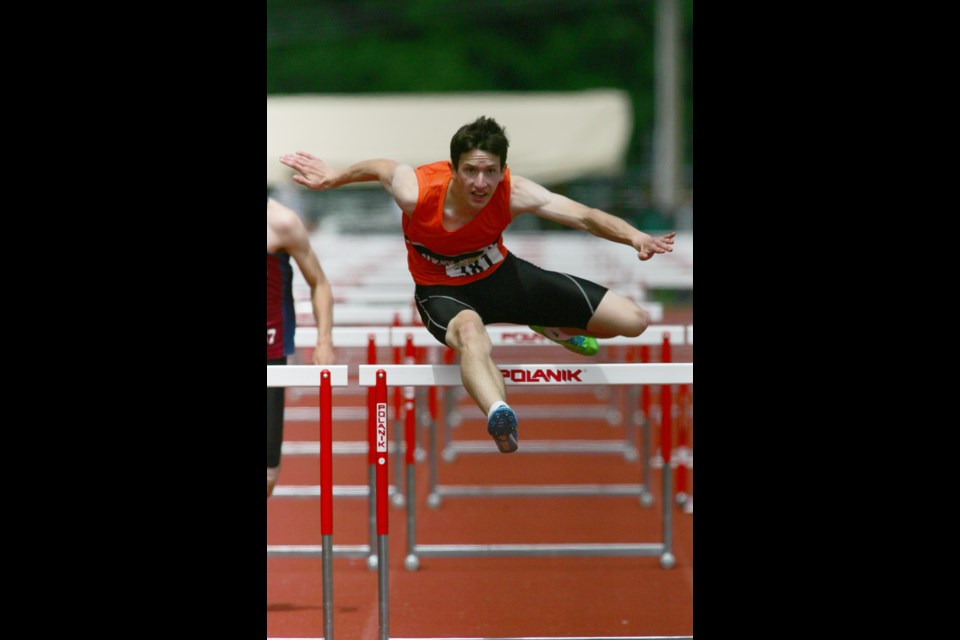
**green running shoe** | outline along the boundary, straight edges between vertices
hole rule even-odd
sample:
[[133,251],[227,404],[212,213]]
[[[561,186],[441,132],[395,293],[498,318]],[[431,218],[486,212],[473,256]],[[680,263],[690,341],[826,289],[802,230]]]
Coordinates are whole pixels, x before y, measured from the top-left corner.
[[590,356],[597,354],[599,350],[599,346],[596,338],[588,336],[577,336],[564,340],[555,339],[546,333],[543,327],[535,325],[530,325],[531,329],[549,339],[563,346],[568,350],[581,355]]

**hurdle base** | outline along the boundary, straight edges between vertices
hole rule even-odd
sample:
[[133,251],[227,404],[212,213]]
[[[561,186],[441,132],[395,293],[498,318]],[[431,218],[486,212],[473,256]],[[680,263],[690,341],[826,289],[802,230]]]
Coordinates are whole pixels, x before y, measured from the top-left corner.
[[556,484],[554,485],[445,485],[436,487],[428,494],[427,505],[435,509],[439,507],[443,497],[556,497],[584,496],[639,497],[642,505],[648,507],[653,504],[653,499],[647,487],[641,484]]
[[410,571],[419,567],[419,557],[562,557],[660,557],[662,568],[672,568],[675,564],[675,559],[664,543],[587,543],[583,544],[562,543],[558,544],[479,544],[475,545],[455,544],[415,545],[408,555],[405,563]]
[[[308,558],[323,557],[323,545],[267,545],[267,556],[275,558]],[[332,545],[332,557],[361,558],[368,558],[371,553],[370,545]]]
[[[320,451],[320,442],[316,441],[287,441],[282,444],[282,456],[310,456],[319,455]],[[367,442],[363,441],[334,441],[332,444],[332,455],[366,455],[369,450],[369,446]],[[392,452],[393,446],[391,442],[389,447]],[[366,417],[365,413],[362,418]]]
[[[274,488],[272,498],[318,498],[321,494],[321,487],[318,485],[281,485]],[[369,486],[363,485],[335,485],[331,488],[333,497],[354,498],[367,498],[370,494],[370,490]],[[388,494],[391,498],[397,493],[396,486],[392,485],[388,489]]]

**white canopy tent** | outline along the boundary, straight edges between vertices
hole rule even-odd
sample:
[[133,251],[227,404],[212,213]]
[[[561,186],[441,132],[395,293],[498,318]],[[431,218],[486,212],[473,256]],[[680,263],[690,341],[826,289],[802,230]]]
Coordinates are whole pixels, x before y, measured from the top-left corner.
[[340,169],[365,158],[390,158],[415,166],[449,158],[449,141],[457,129],[480,116],[492,117],[505,128],[510,144],[507,163],[516,174],[547,184],[579,178],[617,175],[622,169],[633,126],[632,106],[627,92],[607,89],[557,93],[383,94],[360,95],[330,94],[267,96],[267,187],[291,183],[290,170],[278,161],[281,154],[306,150]]

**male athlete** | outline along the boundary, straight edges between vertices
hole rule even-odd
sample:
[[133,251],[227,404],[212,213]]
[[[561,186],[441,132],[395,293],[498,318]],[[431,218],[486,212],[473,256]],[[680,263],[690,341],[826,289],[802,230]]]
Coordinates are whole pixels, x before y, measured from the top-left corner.
[[526,325],[577,354],[594,355],[598,350],[597,338],[640,335],[648,325],[648,314],[628,298],[595,283],[564,273],[546,271],[517,257],[506,249],[501,232],[519,215],[527,213],[633,247],[641,261],[673,250],[675,231],[657,238],[640,231],[620,218],[559,195],[530,180],[511,173],[506,164],[509,143],[504,130],[493,118],[481,117],[457,130],[450,143],[450,161],[439,161],[416,168],[388,159],[367,159],[339,171],[306,151],[283,155],[279,162],[295,170],[293,180],[304,187],[321,191],[356,182],[378,180],[403,212],[402,224],[418,310],[427,329],[441,342],[458,352],[464,388],[487,417],[488,431],[503,454],[518,450],[517,415],[506,403],[505,384],[494,360],[485,324],[506,323]]
[[[266,339],[267,365],[284,365],[295,350],[294,339],[296,320],[292,290],[292,269],[289,258],[293,257],[310,288],[310,297],[317,328],[317,344],[313,351],[313,365],[327,365],[336,362],[332,339],[332,316],[333,300],[331,287],[309,242],[309,234],[296,212],[267,196],[267,332]],[[278,477],[281,458],[285,400],[285,387],[267,387],[267,499],[271,496]]]

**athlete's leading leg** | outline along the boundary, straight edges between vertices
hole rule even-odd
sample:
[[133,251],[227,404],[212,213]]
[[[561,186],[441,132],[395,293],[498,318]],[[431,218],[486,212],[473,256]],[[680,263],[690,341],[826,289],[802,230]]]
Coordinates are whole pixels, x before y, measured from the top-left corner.
[[459,354],[461,375],[464,387],[477,405],[488,417],[488,430],[502,453],[509,453],[518,449],[517,422],[515,414],[506,403],[506,393],[502,375],[492,358],[492,345],[482,319],[474,310],[463,310],[449,322],[446,334],[446,343]]
[[465,389],[481,410],[486,413],[496,401],[505,401],[506,393],[502,375],[492,359],[492,344],[480,316],[472,310],[464,310],[455,316],[448,325],[446,336],[446,343],[460,355],[461,375]]

